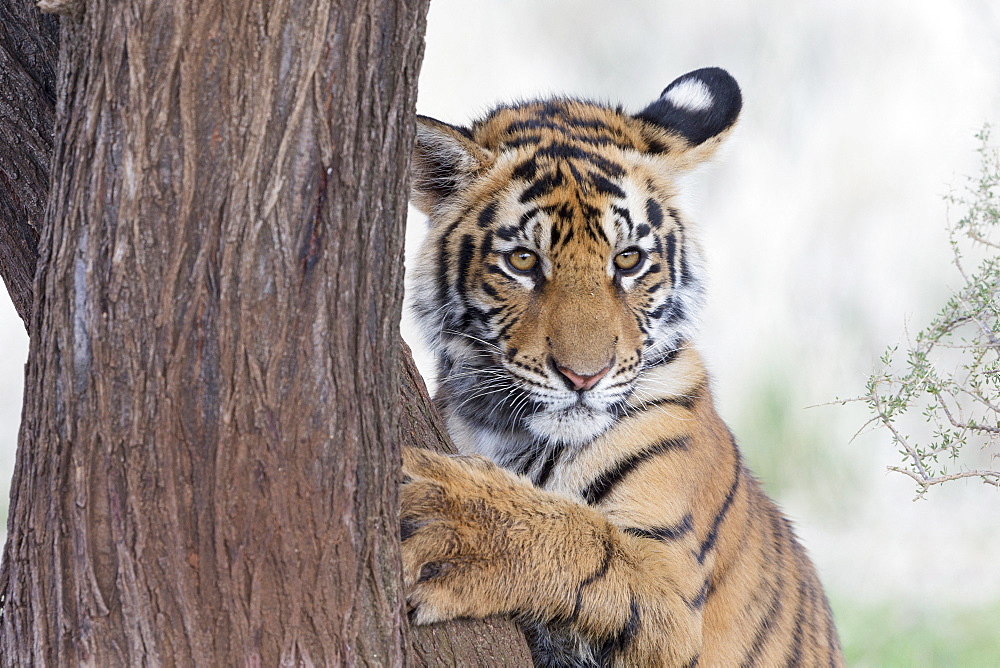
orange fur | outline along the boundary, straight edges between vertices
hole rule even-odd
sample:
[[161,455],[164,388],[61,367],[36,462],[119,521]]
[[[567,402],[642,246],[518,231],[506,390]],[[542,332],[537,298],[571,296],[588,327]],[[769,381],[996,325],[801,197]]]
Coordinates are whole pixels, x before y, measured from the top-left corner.
[[[422,118],[413,163],[414,202],[430,215],[432,227],[414,280],[418,313],[441,362],[440,401],[459,449],[488,456],[447,457],[419,450],[405,451],[402,502],[404,576],[415,622],[510,613],[524,624],[538,666],[843,665],[836,630],[816,572],[785,519],[743,464],[735,441],[714,409],[705,368],[689,342],[701,293],[699,247],[675,203],[677,175],[706,159],[730,131],[739,110],[739,89],[721,70],[700,70],[677,80],[657,102],[638,115],[569,99],[502,107],[468,130]],[[508,260],[515,251],[538,259],[522,271]],[[636,270],[615,265],[620,253],[642,256]]]

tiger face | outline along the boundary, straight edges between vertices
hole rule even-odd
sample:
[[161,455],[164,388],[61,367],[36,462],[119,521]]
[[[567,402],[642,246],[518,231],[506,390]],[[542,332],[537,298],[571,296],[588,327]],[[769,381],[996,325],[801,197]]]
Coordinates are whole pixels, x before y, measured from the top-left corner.
[[671,84],[655,102],[638,114],[578,100],[560,99],[500,107],[467,129],[420,116],[411,174],[413,203],[429,217],[431,228],[411,283],[416,315],[439,360],[439,381],[453,436],[466,434],[477,450],[498,459],[498,451],[516,451],[528,442],[575,446],[589,443],[612,426],[637,398],[641,374],[671,359],[692,331],[702,292],[700,249],[676,203],[676,177],[710,157],[734,124],[740,109],[739,89],[725,72],[713,68],[690,73]]

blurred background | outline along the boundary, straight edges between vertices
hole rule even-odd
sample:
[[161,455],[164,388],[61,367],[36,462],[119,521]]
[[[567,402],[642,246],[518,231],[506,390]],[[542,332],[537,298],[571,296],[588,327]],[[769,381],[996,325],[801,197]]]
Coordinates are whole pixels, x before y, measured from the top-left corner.
[[[498,101],[563,93],[643,108],[677,75],[711,64],[728,68],[744,89],[744,110],[739,127],[720,157],[690,180],[685,209],[699,226],[709,265],[709,299],[698,344],[713,370],[719,409],[736,434],[754,470],[791,517],[825,580],[851,666],[1000,666],[1000,492],[977,481],[949,483],[915,503],[913,481],[884,469],[900,460],[885,431],[853,436],[868,418],[863,405],[821,405],[860,394],[886,346],[903,342],[927,323],[960,281],[948,248],[946,193],[964,188],[966,176],[978,174],[976,131],[1000,118],[1000,6],[993,0],[842,0],[646,1],[432,0],[417,111],[457,124],[482,114]],[[27,337],[4,291],[0,307],[0,492],[5,516],[15,446]],[[411,214],[407,251],[414,250],[425,228],[420,214]],[[402,327],[426,372],[430,370],[408,318]]]

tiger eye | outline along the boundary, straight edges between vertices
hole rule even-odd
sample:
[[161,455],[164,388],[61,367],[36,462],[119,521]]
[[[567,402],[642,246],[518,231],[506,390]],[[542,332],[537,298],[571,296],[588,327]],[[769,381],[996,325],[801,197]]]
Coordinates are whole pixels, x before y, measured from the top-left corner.
[[538,261],[538,256],[533,252],[524,248],[518,248],[507,254],[507,262],[513,269],[519,272],[528,272],[534,269]]
[[642,257],[641,252],[638,248],[631,248],[617,254],[614,259],[614,263],[618,269],[626,272],[635,269],[638,265]]

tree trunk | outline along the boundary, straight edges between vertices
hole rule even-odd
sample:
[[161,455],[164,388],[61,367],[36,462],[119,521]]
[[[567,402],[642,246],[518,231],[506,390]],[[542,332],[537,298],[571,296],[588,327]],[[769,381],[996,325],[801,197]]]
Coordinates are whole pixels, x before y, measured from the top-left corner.
[[[25,402],[0,586],[4,599],[0,644],[3,665],[401,664],[407,656],[398,559],[398,334],[405,184],[426,2],[273,0],[252,4],[183,0],[176,3],[49,0],[49,6],[63,12],[56,150],[34,302]],[[507,624],[455,625],[419,632],[410,664],[488,665],[496,655],[525,665],[523,644]],[[33,299],[23,258],[35,259],[23,231],[37,225],[39,207],[3,211],[0,268],[24,318]],[[45,168],[33,142],[34,185],[13,184],[11,203],[33,191],[44,202]],[[0,133],[20,124],[45,139],[45,114],[0,115]],[[55,30],[45,20],[9,14],[44,46]],[[426,414],[426,395],[410,384],[407,411]],[[10,27],[0,38],[4,58],[12,53]],[[44,76],[20,84],[44,89]]]

